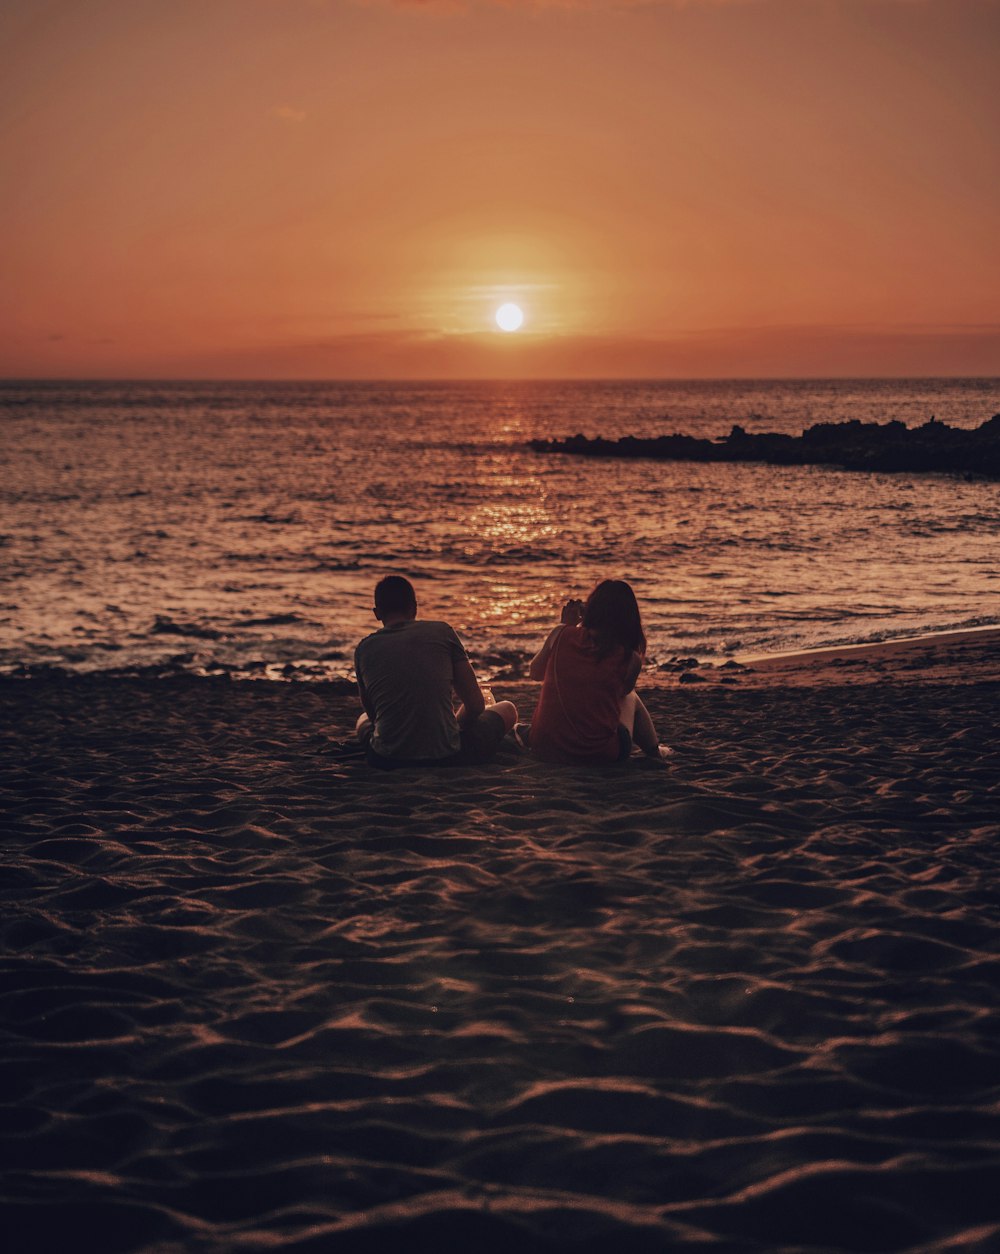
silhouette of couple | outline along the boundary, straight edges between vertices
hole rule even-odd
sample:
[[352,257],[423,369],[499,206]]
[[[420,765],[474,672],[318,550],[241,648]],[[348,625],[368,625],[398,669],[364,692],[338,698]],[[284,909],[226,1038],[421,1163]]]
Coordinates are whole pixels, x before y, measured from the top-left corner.
[[[529,677],[541,681],[541,692],[532,724],[518,723],[518,711],[511,701],[494,701],[491,691],[481,688],[460,639],[447,622],[418,618],[416,592],[407,578],[392,574],[376,584],[374,614],[383,627],[361,640],[354,657],[363,712],[356,728],[370,765],[383,769],[481,764],[491,760],[507,733],[512,733],[520,746],[546,762],[601,765],[628,759],[634,744],[650,758],[665,757],[670,751],[660,744],[649,713],[634,689],[647,649],[639,609],[632,588],[622,580],[604,580],[597,585],[585,603],[571,599],[562,610],[561,623],[553,629],[529,665]],[[461,703],[455,710],[453,693]]]

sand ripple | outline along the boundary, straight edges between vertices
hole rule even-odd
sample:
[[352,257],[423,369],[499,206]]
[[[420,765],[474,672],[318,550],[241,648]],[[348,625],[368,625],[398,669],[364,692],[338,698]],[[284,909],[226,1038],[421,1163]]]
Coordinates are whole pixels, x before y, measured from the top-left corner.
[[625,772],[552,771],[506,750],[493,769],[374,776],[330,739],[346,736],[351,704],[321,686],[84,680],[0,685],[19,736],[6,736],[0,780],[6,822],[0,998],[3,1202],[13,1250],[81,1249],[178,1251],[463,1249],[728,1250],[983,1251],[1000,1245],[1000,937],[996,685],[659,693],[651,704],[681,752],[667,772],[638,760]]

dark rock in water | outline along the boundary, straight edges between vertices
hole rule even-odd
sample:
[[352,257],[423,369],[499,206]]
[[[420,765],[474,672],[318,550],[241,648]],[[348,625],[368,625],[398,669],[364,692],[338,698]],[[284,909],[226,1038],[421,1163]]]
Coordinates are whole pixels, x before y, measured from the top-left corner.
[[237,620],[236,625],[240,627],[261,626],[272,626],[289,625],[301,622],[301,616],[293,612],[279,613],[258,617],[250,617]]
[[864,423],[857,419],[841,423],[816,423],[799,436],[765,432],[752,434],[735,424],[728,436],[718,442],[677,433],[647,439],[627,436],[614,440],[577,435],[563,440],[532,440],[533,451],[597,457],[628,457],[701,462],[763,462],[779,465],[829,465],[844,469],[889,472],[956,472],[988,478],[1000,478],[1000,413],[974,429],[953,428],[932,418],[920,427],[908,428],[903,422]]
[[679,682],[687,684],[694,683],[702,683],[706,682],[704,677],[691,671],[685,671],[679,675]]
[[202,627],[195,624],[178,623],[163,615],[156,615],[155,620],[150,630],[150,634],[159,635],[176,635],[188,637],[215,640],[219,639],[222,633],[214,629]]

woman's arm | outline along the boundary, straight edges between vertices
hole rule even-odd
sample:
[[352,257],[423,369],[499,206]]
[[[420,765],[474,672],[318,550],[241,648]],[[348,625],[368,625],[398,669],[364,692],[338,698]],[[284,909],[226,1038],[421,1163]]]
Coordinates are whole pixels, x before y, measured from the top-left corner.
[[582,619],[584,603],[577,599],[571,599],[562,608],[560,625],[551,631],[542,647],[529,664],[528,671],[529,677],[533,680],[541,681],[544,677],[547,661],[556,640],[563,627],[567,625],[578,625]]
[[644,659],[642,655],[637,652],[633,652],[626,671],[625,680],[625,694],[630,693],[634,688],[643,665]]
[[550,632],[542,647],[529,663],[528,670],[529,679],[540,681],[544,678],[546,666],[554,644],[559,635],[563,629],[563,625],[559,625]]

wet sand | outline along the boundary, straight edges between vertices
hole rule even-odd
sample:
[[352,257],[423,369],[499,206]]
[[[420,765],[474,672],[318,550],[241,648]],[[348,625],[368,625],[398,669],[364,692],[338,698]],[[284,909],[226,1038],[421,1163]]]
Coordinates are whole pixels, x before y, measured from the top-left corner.
[[[1000,833],[997,633],[909,643],[664,676],[643,692],[676,758],[593,772],[543,767],[506,745],[491,768],[372,774],[349,746],[356,701],[342,686],[171,679],[45,679],[0,682],[3,832],[0,1102],[3,1219],[10,1251],[451,1250],[570,1250],[985,1251],[1000,1246]],[[530,716],[536,687],[495,684]]]

